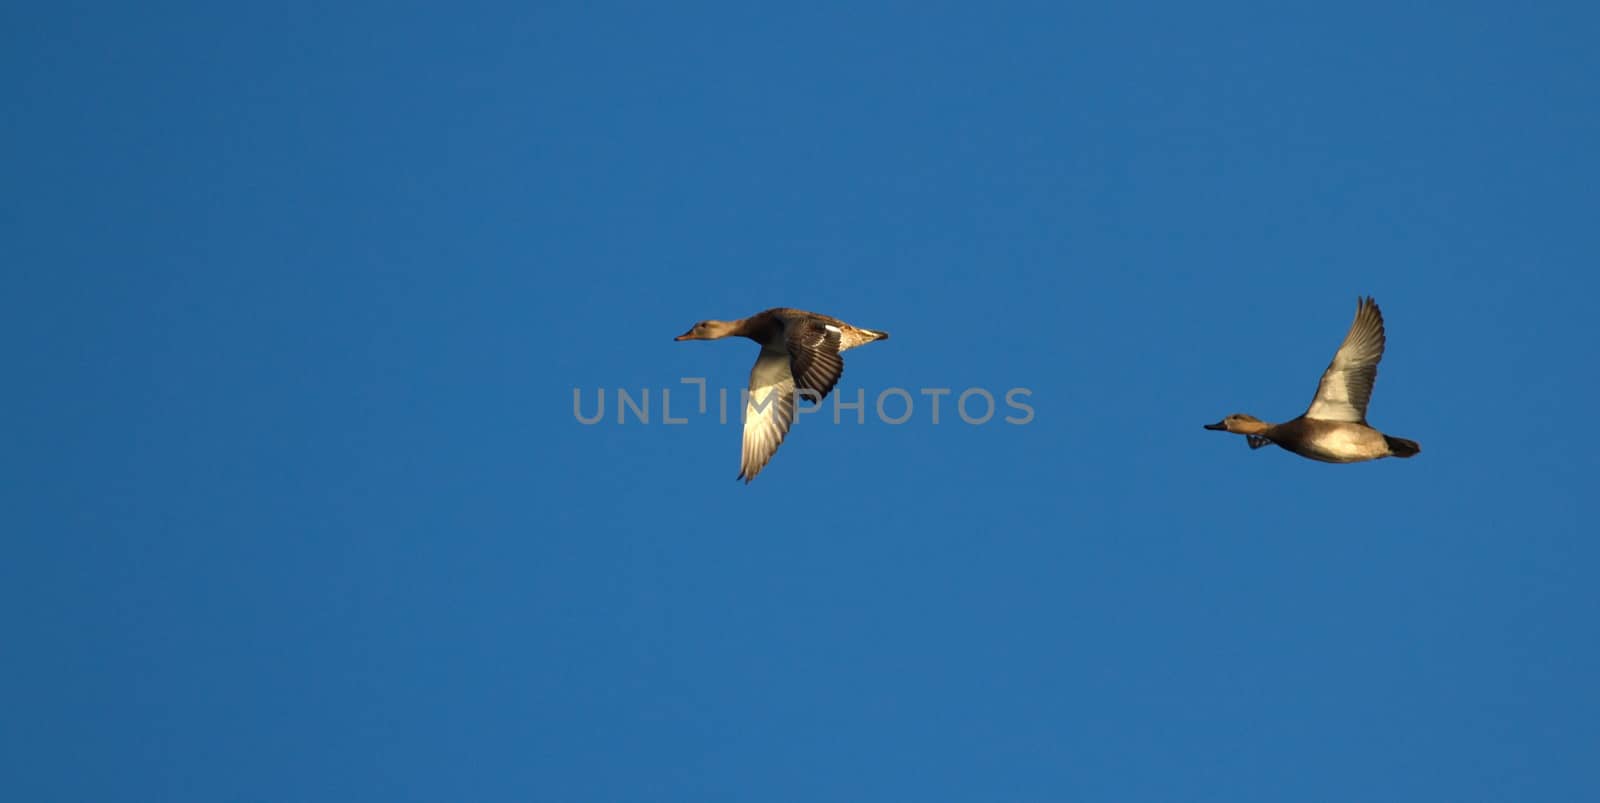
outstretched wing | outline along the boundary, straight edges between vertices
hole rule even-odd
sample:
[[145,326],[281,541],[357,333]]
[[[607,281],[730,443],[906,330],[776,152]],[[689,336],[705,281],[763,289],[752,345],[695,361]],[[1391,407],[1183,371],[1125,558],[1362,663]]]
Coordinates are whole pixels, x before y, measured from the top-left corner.
[[1360,300],[1355,318],[1343,342],[1322,377],[1316,394],[1305,415],[1309,418],[1334,421],[1365,423],[1366,412],[1385,345],[1385,332],[1381,311],[1374,300],[1370,297]]
[[[836,385],[842,375],[843,367],[840,346],[842,332],[839,327],[811,319],[804,319],[790,323],[786,332],[786,343],[795,387],[815,392],[814,400],[820,403]],[[806,398],[814,398],[807,392]]]
[[744,418],[740,478],[748,484],[768,463],[784,440],[796,416],[794,384],[789,355],[783,352],[764,348],[752,369]]

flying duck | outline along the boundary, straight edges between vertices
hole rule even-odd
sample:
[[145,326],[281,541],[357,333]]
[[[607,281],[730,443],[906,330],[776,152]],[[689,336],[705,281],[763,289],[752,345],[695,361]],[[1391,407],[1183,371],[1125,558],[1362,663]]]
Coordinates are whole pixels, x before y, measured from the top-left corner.
[[780,446],[796,416],[797,396],[802,395],[819,404],[837,384],[843,372],[842,352],[867,343],[888,338],[887,332],[858,328],[834,317],[791,308],[773,308],[736,321],[704,320],[674,340],[713,340],[733,336],[746,337],[760,344],[761,350],[751,372],[744,419],[741,467],[738,477],[748,484],[765,467]]
[[1251,449],[1271,444],[1313,460],[1334,463],[1358,462],[1390,457],[1408,458],[1420,453],[1420,445],[1414,441],[1385,434],[1367,424],[1366,415],[1379,364],[1385,348],[1385,331],[1381,311],[1373,298],[1359,299],[1356,315],[1346,337],[1321,378],[1315,397],[1306,413],[1290,421],[1274,425],[1245,414],[1234,414],[1203,428],[1245,435]]

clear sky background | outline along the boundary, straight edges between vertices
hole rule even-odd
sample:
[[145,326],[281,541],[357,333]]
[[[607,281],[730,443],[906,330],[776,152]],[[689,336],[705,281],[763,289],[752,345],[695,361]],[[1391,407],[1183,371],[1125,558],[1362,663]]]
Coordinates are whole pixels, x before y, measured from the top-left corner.
[[[1593,801],[1600,798],[1600,549],[1595,542],[1596,253],[1600,248],[1600,14],[1589,4],[905,4],[749,4],[13,4],[0,13],[0,345],[7,367],[0,473],[0,776],[8,799],[125,801]],[[840,393],[869,399],[866,425],[806,416],[755,484],[737,483],[739,429],[709,416],[662,425],[660,388],[689,413],[688,376],[739,389],[757,352],[749,342],[673,343],[697,319],[741,317],[778,304],[818,310],[894,336],[848,354]],[[1383,304],[1389,343],[1370,413],[1373,424],[1424,445],[1416,459],[1327,466],[1199,428],[1235,411],[1280,421],[1301,413],[1364,293]],[[874,421],[870,400],[889,388],[1030,388],[1030,424],[931,422],[926,396],[903,426]],[[650,424],[615,422],[616,388],[652,389]],[[608,420],[586,427],[573,417],[573,390],[608,393]]]

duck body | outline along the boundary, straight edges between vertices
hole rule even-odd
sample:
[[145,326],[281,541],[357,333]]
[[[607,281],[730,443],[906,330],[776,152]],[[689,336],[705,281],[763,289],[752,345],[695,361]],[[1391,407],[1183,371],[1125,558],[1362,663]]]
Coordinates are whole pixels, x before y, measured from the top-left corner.
[[1270,427],[1265,435],[1270,442],[1286,450],[1310,459],[1332,463],[1360,462],[1395,455],[1383,433],[1365,424],[1311,419],[1301,416],[1287,422]]
[[[833,317],[799,309],[779,307],[769,309],[746,318],[731,322],[703,321],[675,340],[714,339],[730,336],[741,336],[755,341],[764,347],[788,352],[788,334],[794,330],[808,328],[836,329],[839,333],[838,351],[844,351],[877,340],[889,338],[887,332],[859,328]],[[706,325],[706,330],[697,334],[697,329]]]
[[842,352],[887,337],[889,333],[857,327],[836,318],[803,310],[779,306],[736,321],[707,320],[699,322],[674,340],[709,340],[740,336],[757,342],[762,348],[751,371],[746,398],[740,478],[748,483],[765,467],[781,444],[796,416],[798,399],[805,398],[819,404],[836,385],[843,372]]
[[1360,299],[1355,320],[1320,381],[1316,395],[1306,413],[1282,424],[1271,424],[1245,414],[1234,414],[1203,428],[1245,435],[1250,448],[1257,449],[1270,443],[1301,456],[1326,463],[1352,463],[1391,457],[1409,458],[1420,452],[1420,445],[1414,441],[1385,434],[1366,423],[1366,411],[1386,341],[1382,315],[1374,299]]

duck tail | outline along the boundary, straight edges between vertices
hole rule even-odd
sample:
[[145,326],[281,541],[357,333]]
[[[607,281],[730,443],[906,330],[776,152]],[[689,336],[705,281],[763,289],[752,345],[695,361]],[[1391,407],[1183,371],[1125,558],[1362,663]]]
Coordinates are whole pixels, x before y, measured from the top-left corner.
[[1384,435],[1385,440],[1392,456],[1403,458],[1408,458],[1417,454],[1422,450],[1417,442],[1407,439]]
[[888,339],[890,334],[884,331],[866,329],[852,326],[846,329],[841,344],[841,351],[879,340]]

